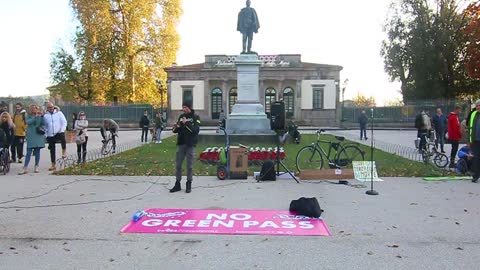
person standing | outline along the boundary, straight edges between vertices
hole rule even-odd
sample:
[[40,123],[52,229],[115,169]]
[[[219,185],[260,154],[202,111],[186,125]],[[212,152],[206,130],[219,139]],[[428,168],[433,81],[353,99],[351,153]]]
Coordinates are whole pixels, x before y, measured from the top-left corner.
[[436,114],[432,117],[432,121],[436,136],[435,143],[436,148],[438,148],[439,143],[440,145],[441,153],[445,153],[444,148],[445,139],[445,135],[447,128],[447,118],[442,112],[441,108],[437,108],[436,110]]
[[71,116],[72,123],[71,130],[75,130],[75,124],[76,122],[79,118],[77,114],[78,113],[73,112]]
[[11,147],[12,161],[15,162],[18,156],[18,163],[22,163],[24,143],[26,134],[26,130],[27,126],[26,121],[26,112],[23,108],[23,105],[20,103],[16,103],[16,109],[15,113],[13,117],[13,122],[15,126],[13,143]]
[[162,143],[161,136],[161,132],[162,132],[164,127],[163,118],[162,118],[163,116],[161,112],[157,112],[156,116],[154,120],[155,128],[156,129],[155,136],[156,143]]
[[45,135],[38,131],[44,126],[42,115],[40,110],[38,106],[33,104],[29,106],[29,110],[27,118],[26,117],[27,129],[26,133],[27,149],[23,168],[19,175],[28,174],[28,166],[33,152],[35,157],[35,161],[34,172],[37,173],[39,172],[40,150],[45,147]]
[[364,137],[366,141],[367,140],[368,140],[366,133],[367,126],[368,120],[368,118],[365,111],[363,110],[358,118],[358,120],[360,128],[360,139],[361,141]]
[[86,118],[85,112],[81,111],[78,114],[78,118],[74,123],[74,130],[76,135],[77,153],[77,164],[83,164],[86,162],[87,146],[88,138],[87,131],[88,125],[88,121]]
[[186,156],[187,172],[186,193],[190,193],[193,177],[193,164],[195,156],[195,147],[198,140],[198,136],[200,128],[200,119],[199,117],[192,108],[192,104],[189,102],[184,102],[182,105],[183,114],[180,115],[177,122],[173,127],[172,132],[177,134],[176,170],[176,181],[174,187],[170,191],[171,193],[181,191],[182,166],[183,162]]
[[428,115],[428,110],[424,110],[416,117],[415,122],[415,126],[417,129],[417,137],[420,138],[420,142],[419,149],[421,151],[426,149],[428,135],[430,130],[431,130],[431,121],[429,116]]
[[67,121],[64,114],[58,109],[54,107],[53,103],[49,102],[47,105],[47,112],[45,113],[43,118],[46,129],[46,133],[48,145],[48,148],[50,152],[51,166],[48,171],[56,171],[55,161],[56,163],[56,144],[58,140],[61,144],[62,152],[62,157],[66,159],[66,146],[65,131],[67,127]]
[[455,107],[454,111],[449,113],[447,126],[448,128],[448,138],[451,143],[452,146],[450,156],[450,161],[449,168],[455,168],[455,160],[456,156],[459,146],[459,141],[461,140],[462,136],[459,118],[460,113],[461,115],[462,108],[459,106],[455,106]]
[[144,113],[139,122],[140,128],[142,129],[141,140],[142,143],[148,143],[148,138],[147,140],[149,130],[150,122],[149,118],[148,117],[148,111],[144,109]]
[[[5,111],[0,114],[0,129],[2,129],[6,137],[6,141],[5,148],[6,152],[12,146],[14,139],[14,132],[15,126],[12,119],[10,114],[9,113]],[[10,159],[9,162],[13,162],[13,159]]]
[[472,151],[474,156],[473,159],[473,165],[472,169],[473,171],[473,175],[472,182],[477,183],[480,176],[480,99],[475,102],[475,111],[472,112],[469,118],[469,136],[470,134],[469,140],[470,148]]

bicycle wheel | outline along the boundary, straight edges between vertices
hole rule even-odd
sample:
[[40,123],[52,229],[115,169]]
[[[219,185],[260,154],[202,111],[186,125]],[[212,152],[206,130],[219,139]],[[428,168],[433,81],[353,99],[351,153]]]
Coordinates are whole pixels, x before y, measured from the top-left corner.
[[322,169],[323,167],[323,158],[321,154],[315,147],[310,145],[311,146],[306,146],[299,150],[296,157],[296,166],[298,171],[301,171],[307,169]]
[[2,170],[5,176],[10,170],[10,164],[9,159],[10,161],[10,156],[8,150],[6,151],[4,151],[2,159],[3,164],[2,169]]
[[439,168],[444,168],[449,164],[449,160],[447,156],[445,154],[441,153],[436,153],[433,158],[433,163]]
[[363,161],[364,159],[364,152],[358,147],[354,145],[347,145],[339,152],[335,160],[336,165],[337,165],[341,167],[346,167],[351,165],[353,160],[354,161]]
[[5,176],[6,172],[6,167],[5,169],[6,165],[5,164],[3,152],[2,153],[0,157],[0,165],[1,171]]
[[107,141],[107,142],[102,145],[101,153],[104,155],[106,155],[110,154],[110,153],[112,149],[112,143],[111,145],[110,140]]
[[5,173],[8,173],[10,170],[10,154],[8,153],[6,154],[5,165]]

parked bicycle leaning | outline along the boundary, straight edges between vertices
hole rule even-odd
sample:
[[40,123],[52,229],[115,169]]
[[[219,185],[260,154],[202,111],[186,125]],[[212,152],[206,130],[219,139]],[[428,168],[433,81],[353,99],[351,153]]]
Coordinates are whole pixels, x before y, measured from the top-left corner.
[[[296,158],[296,165],[298,172],[307,169],[322,169],[324,166],[324,158],[328,163],[328,165],[331,169],[351,166],[353,161],[363,161],[365,154],[357,145],[346,143],[341,143],[346,139],[341,136],[334,136],[336,141],[325,140],[321,138],[321,134],[325,132],[325,130],[321,129],[316,132],[317,136],[317,140],[309,145],[305,146],[298,151]],[[326,151],[321,145],[327,145]]]

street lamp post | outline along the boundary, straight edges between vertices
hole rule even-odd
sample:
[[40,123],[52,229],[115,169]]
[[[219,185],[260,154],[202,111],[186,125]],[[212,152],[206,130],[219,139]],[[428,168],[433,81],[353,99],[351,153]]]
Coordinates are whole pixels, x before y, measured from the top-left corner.
[[164,96],[165,86],[164,88],[162,80],[158,79],[157,78],[156,82],[158,90],[160,95],[161,103],[161,110],[163,114],[164,108]]
[[345,92],[348,82],[348,78],[344,80],[342,90],[342,107],[341,118],[341,122],[345,122],[344,113],[344,106],[345,98],[344,96]]

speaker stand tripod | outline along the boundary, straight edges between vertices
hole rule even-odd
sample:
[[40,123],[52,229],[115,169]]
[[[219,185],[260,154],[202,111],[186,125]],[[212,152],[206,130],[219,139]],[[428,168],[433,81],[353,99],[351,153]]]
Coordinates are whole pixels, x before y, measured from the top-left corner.
[[[298,183],[300,183],[293,173],[289,170],[281,160],[280,155],[280,136],[276,135],[275,135],[277,139],[277,147],[275,161],[274,166],[276,166],[276,175],[277,177],[284,174],[289,173],[292,178]],[[280,173],[280,166],[282,166],[282,168],[287,172]],[[276,132],[277,134],[279,133],[277,132]]]

